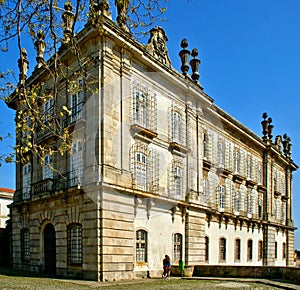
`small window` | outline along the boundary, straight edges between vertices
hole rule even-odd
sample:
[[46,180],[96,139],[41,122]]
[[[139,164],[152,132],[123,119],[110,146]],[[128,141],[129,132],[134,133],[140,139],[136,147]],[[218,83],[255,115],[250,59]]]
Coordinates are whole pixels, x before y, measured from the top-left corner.
[[181,199],[182,195],[182,168],[176,165],[174,167],[174,179],[175,191],[175,195],[174,197],[178,199]]
[[225,207],[225,190],[224,186],[220,186],[219,188],[220,192],[220,205],[219,203],[220,209],[224,209]]
[[224,167],[225,161],[225,147],[223,142],[219,142],[218,145],[218,159],[219,165],[220,167]]
[[226,260],[226,240],[225,238],[221,238],[219,241],[219,256],[220,262],[225,262]]
[[277,259],[277,258],[278,254],[277,256],[278,252],[277,254],[278,250],[277,242],[275,242],[275,248],[274,249],[275,253],[274,253],[275,255],[275,259]]
[[21,259],[23,263],[28,263],[30,260],[30,234],[29,229],[22,229],[21,232]]
[[203,136],[203,157],[206,158],[208,157],[208,140],[207,133],[204,133]]
[[241,201],[240,202],[241,198],[240,191],[236,191],[235,200],[235,211],[239,213],[240,212],[241,204],[240,205]]
[[286,243],[283,243],[282,246],[282,259],[286,259]]
[[235,150],[234,153],[234,171],[236,174],[239,173],[240,169],[240,154],[238,150]]
[[260,262],[263,258],[263,242],[260,240],[258,243],[258,259]]
[[240,239],[236,239],[235,242],[235,262],[240,262],[241,252],[241,241]]
[[141,262],[146,263],[147,261],[147,232],[143,230],[138,230],[136,233],[136,262]]
[[182,235],[178,233],[174,235],[174,261],[178,261],[182,259]]
[[173,133],[173,141],[178,143],[182,143],[182,119],[180,114],[176,111],[173,112],[172,120],[173,124],[172,123]]
[[252,261],[253,257],[253,243],[251,239],[249,239],[247,243],[247,259],[248,261]]
[[69,263],[72,264],[82,264],[82,229],[81,225],[77,224],[73,224],[69,226],[68,233],[68,249]]
[[31,184],[31,165],[32,164],[28,163],[23,166],[23,185],[22,189],[23,199],[28,199],[30,198]]
[[206,235],[205,240],[205,261],[208,262],[209,262],[209,239]]

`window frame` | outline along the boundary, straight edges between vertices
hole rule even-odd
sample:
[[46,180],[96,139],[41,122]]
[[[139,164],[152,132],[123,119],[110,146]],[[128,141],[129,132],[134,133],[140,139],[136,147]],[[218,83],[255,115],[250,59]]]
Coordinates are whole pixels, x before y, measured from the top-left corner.
[[137,265],[147,264],[146,263],[148,262],[148,252],[147,254],[148,248],[148,232],[142,229],[140,229],[136,231],[135,246],[135,260]]
[[23,228],[21,231],[20,236],[21,234],[21,259],[22,263],[26,264],[30,262],[30,230],[27,228]]
[[182,254],[183,246],[183,235],[179,233],[175,233],[173,239],[173,263],[180,262],[178,261],[183,259],[182,258],[183,252]]
[[[81,224],[77,223],[73,223],[69,225],[68,226],[68,264],[73,265],[81,265],[83,262],[83,239],[82,228]],[[77,232],[72,232],[75,230]]]
[[234,249],[234,261],[237,262],[241,262],[241,240],[240,238],[236,238],[235,240]]
[[247,261],[249,262],[253,261],[253,241],[252,239],[248,239],[247,242]]
[[225,237],[221,237],[219,240],[219,261],[222,262],[226,262],[226,239]]

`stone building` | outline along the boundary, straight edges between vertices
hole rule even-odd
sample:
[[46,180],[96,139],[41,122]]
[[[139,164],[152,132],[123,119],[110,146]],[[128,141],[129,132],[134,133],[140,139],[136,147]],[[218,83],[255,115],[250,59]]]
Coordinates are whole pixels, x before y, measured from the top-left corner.
[[[72,132],[72,150],[68,156],[48,155],[42,165],[34,154],[26,164],[17,164],[16,192],[12,206],[12,235],[13,267],[37,272],[43,271],[71,277],[80,277],[99,281],[161,275],[163,256],[169,254],[174,265],[183,259],[186,265],[237,265],[292,266],[294,257],[294,225],[292,217],[292,174],[297,168],[291,158],[291,144],[288,135],[272,137],[272,120],[264,113],[262,122],[263,136],[259,137],[217,106],[211,97],[204,92],[199,80],[197,50],[190,52],[186,39],[181,44],[182,73],[171,67],[166,46],[167,38],[164,31],[159,27],[152,29],[148,45],[142,45],[133,39],[121,23],[115,24],[106,12],[98,16],[98,25],[88,22],[76,38],[82,54],[88,76],[94,80],[92,90],[87,90],[83,78],[78,74],[79,64],[71,49],[65,43],[59,51],[61,60],[70,71],[58,80],[61,97],[55,102],[56,108],[68,107],[71,113],[67,118],[55,115],[54,101],[48,100],[40,106],[49,119],[53,118]],[[41,62],[26,81],[26,86],[43,82],[43,90],[51,90],[53,79]],[[37,142],[47,142],[55,147],[57,139],[51,137],[51,131],[37,131],[34,137]],[[19,110],[18,94],[13,94],[7,102],[10,108]],[[75,83],[78,89],[73,93],[71,88]],[[51,58],[47,65],[51,67]]]
[[13,196],[15,191],[11,189],[5,188],[0,188],[0,228],[5,228],[6,226],[6,222],[9,218],[9,210],[8,205],[12,203],[13,201]]

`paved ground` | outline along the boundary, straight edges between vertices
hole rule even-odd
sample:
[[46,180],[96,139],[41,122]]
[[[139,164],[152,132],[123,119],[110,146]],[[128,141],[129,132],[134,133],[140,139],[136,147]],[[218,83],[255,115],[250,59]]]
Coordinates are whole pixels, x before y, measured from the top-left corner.
[[25,289],[50,290],[55,289],[63,290],[67,289],[73,290],[77,289],[81,290],[88,289],[98,289],[103,287],[107,290],[157,290],[168,289],[180,290],[209,289],[219,290],[242,289],[257,289],[261,290],[290,289],[300,290],[300,285],[296,285],[285,281],[275,281],[264,279],[256,279],[216,278],[199,277],[187,278],[179,278],[173,277],[169,280],[161,279],[158,278],[123,281],[100,282],[43,277],[37,277],[32,275],[32,273],[26,273],[12,270],[8,268],[0,268],[0,289],[10,290],[11,289]]

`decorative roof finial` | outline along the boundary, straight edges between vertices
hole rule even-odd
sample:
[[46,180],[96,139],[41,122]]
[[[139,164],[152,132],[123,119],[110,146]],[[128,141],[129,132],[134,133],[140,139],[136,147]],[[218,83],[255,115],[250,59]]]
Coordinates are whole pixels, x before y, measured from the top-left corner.
[[106,0],[91,0],[90,3],[90,7],[91,15],[99,15],[103,14],[107,16],[109,16],[110,15],[109,10],[110,7],[108,1]]
[[37,34],[37,39],[34,44],[35,46],[36,52],[37,50],[37,55],[36,60],[38,64],[37,65],[38,69],[39,68],[43,65],[44,61],[44,53],[46,45],[44,40],[45,38],[45,36],[43,30],[39,30]]
[[181,45],[182,49],[179,53],[179,55],[181,59],[182,64],[181,69],[183,75],[186,76],[188,72],[189,68],[189,65],[188,60],[190,55],[190,51],[187,49],[186,48],[188,47],[188,43],[187,39],[183,39],[181,42]]
[[66,1],[64,7],[65,11],[62,15],[63,24],[64,32],[63,30],[64,38],[64,43],[66,43],[70,42],[72,36],[74,20],[74,15],[72,11],[73,10],[72,3],[68,1]]
[[192,69],[192,73],[191,78],[197,83],[198,80],[200,76],[199,71],[198,73],[200,63],[201,63],[200,59],[196,58],[198,55],[198,49],[194,48],[191,54],[193,58],[190,62],[190,65]]
[[129,6],[130,0],[115,0],[115,6],[116,4],[118,14],[117,19],[117,23],[123,30],[128,31],[129,31],[128,27],[126,26],[128,10]]
[[284,134],[283,137],[284,140],[282,141],[283,145],[283,151],[286,157],[289,158],[291,157],[291,149],[292,145],[291,142],[291,138],[286,135],[288,134]]
[[20,59],[18,61],[18,65],[20,73],[19,76],[19,84],[24,85],[25,83],[26,77],[27,79],[27,74],[29,66],[29,62],[27,58],[27,52],[25,48],[22,48],[20,54]]

